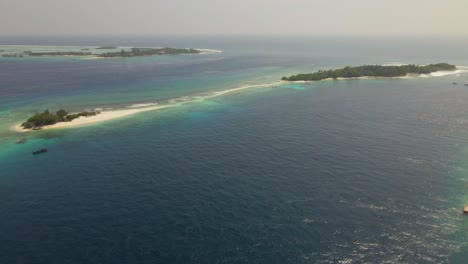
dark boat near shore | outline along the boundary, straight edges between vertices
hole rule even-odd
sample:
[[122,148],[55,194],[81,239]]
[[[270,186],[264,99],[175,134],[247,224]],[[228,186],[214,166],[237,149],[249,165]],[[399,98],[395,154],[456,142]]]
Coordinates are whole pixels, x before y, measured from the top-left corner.
[[48,151],[46,148],[45,148],[32,152],[33,155],[40,154],[44,153]]

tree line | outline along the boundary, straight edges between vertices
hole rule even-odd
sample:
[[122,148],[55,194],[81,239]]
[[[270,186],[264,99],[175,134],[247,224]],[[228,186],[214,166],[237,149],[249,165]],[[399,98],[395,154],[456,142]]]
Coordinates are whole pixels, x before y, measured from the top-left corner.
[[24,128],[28,129],[36,127],[40,127],[48,125],[52,125],[59,122],[68,122],[73,120],[82,116],[93,116],[98,114],[101,112],[93,112],[85,111],[73,114],[68,114],[68,112],[60,108],[56,113],[52,113],[48,110],[38,113],[27,119],[28,120],[20,125]]

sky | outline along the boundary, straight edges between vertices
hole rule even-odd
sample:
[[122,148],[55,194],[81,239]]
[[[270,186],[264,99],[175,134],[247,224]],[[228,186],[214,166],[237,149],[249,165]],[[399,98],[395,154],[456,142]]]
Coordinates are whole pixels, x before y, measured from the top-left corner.
[[357,35],[384,36],[388,35],[457,36],[468,36],[468,0],[284,0],[69,0],[0,0],[0,36],[23,35],[156,35],[330,35]]

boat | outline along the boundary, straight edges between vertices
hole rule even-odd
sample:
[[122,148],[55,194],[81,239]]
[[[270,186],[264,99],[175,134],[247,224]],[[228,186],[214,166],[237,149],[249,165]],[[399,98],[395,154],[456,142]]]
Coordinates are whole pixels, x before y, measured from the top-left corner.
[[454,82],[451,84],[456,85],[459,83]]
[[16,140],[17,145],[18,144],[22,144],[26,142],[27,140],[27,138],[20,138]]
[[45,148],[32,152],[33,155],[40,154],[44,153],[48,151],[46,148]]
[[467,83],[465,84],[464,85],[464,86],[468,86],[468,83]]
[[39,127],[33,127],[32,130],[41,130],[43,128]]
[[464,214],[468,214],[468,206],[465,205],[463,211]]

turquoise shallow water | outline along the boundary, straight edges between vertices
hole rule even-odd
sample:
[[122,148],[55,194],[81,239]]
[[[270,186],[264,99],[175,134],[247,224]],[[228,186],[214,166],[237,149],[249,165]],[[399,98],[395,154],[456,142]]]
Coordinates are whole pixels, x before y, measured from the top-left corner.
[[[212,46],[200,46],[223,50],[221,54],[127,60],[0,60],[0,252],[5,263],[279,263],[380,263],[384,262],[425,263],[464,263],[466,219],[459,211],[466,202],[466,162],[468,111],[468,88],[452,85],[453,80],[468,82],[468,75],[400,80],[356,80],[293,84],[251,89],[163,110],[144,113],[87,127],[41,131],[29,134],[27,144],[13,144],[17,136],[7,128],[35,111],[63,107],[76,111],[88,108],[123,108],[136,104],[165,101],[186,96],[199,96],[248,84],[269,84],[288,74],[304,70],[365,63],[413,62],[417,63],[446,61],[468,66],[465,51],[450,49],[442,52],[436,45],[412,52],[394,49],[390,54],[373,52],[373,41],[343,47],[344,41],[329,40],[328,50],[320,41],[278,42],[247,39],[234,43],[228,40],[211,39]],[[179,39],[184,47],[210,43],[209,39]],[[43,147],[50,149],[45,155],[32,156],[30,152]],[[89,39],[82,45],[102,45]],[[141,39],[141,45],[150,45],[149,40]],[[416,40],[406,40],[412,48]]]
[[289,89],[300,90],[304,90],[304,88],[305,90],[304,85],[300,84],[286,84],[282,85],[279,87]]

